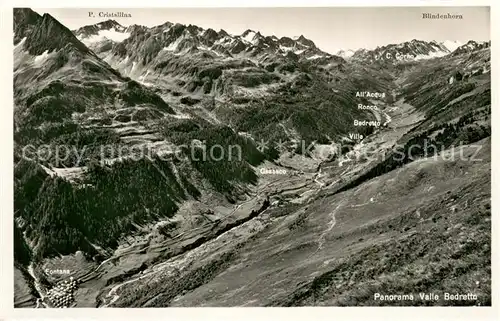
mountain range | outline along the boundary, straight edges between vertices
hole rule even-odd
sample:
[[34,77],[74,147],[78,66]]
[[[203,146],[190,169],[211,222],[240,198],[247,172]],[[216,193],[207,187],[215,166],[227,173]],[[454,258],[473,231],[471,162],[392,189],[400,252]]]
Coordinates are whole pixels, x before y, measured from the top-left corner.
[[148,39],[148,47],[143,50],[149,50],[151,55],[156,55],[162,51],[178,55],[200,53],[211,56],[215,58],[222,57],[226,58],[243,57],[250,59],[257,59],[263,61],[277,59],[288,56],[303,59],[313,60],[323,58],[334,58],[333,56],[317,48],[313,41],[301,36],[294,39],[287,37],[265,36],[258,32],[248,29],[240,35],[230,35],[225,30],[216,31],[212,29],[205,29],[192,25],[185,25],[168,22],[162,25],[150,28],[143,26],[134,25],[127,27],[122,26],[114,20],[109,20],[95,25],[85,26],[73,31],[79,40],[101,52],[109,41],[117,43],[125,42],[121,48],[135,43],[139,40]]

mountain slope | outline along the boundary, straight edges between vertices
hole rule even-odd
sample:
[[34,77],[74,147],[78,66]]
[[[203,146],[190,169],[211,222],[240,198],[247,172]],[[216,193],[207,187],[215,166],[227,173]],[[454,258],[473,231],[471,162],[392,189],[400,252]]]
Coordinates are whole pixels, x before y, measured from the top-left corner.
[[[91,253],[96,252],[89,242],[116,242],[117,235],[110,237],[110,231],[105,231],[113,221],[102,222],[106,215],[128,214],[116,207],[114,211],[104,210],[89,211],[83,204],[90,201],[93,206],[103,206],[105,195],[97,193],[90,187],[79,189],[66,180],[59,177],[70,170],[76,173],[78,181],[91,179],[82,186],[95,186],[102,177],[92,177],[93,170],[88,166],[102,155],[102,146],[119,146],[124,144],[119,129],[128,121],[120,118],[120,111],[128,110],[133,120],[139,112],[150,111],[163,116],[173,114],[171,107],[152,91],[129,79],[124,78],[75,38],[71,32],[49,15],[40,16],[29,9],[15,9],[14,30],[20,32],[14,38],[19,40],[14,50],[16,60],[14,66],[15,106],[16,210],[37,259],[58,253],[71,253],[79,248]],[[39,151],[43,149],[45,157],[32,153],[28,155],[22,152],[26,146]],[[176,198],[176,192],[169,190],[167,195]],[[125,149],[121,157],[127,157],[130,151]],[[114,232],[119,233],[127,228],[123,226]],[[42,232],[47,229],[52,230],[53,235]],[[56,222],[65,222],[66,226],[58,226]],[[97,212],[101,218],[94,220]],[[50,209],[55,205],[59,210]],[[84,206],[78,209],[72,206]],[[95,237],[89,238],[93,232]]]
[[[124,27],[112,19],[71,32],[48,15],[41,16],[28,9],[14,10],[14,57],[15,145],[14,192],[17,305],[60,306],[55,292],[71,277],[76,281],[65,306],[98,307],[358,305],[382,305],[388,303],[373,300],[373,292],[399,292],[409,288],[424,292],[466,289],[481,296],[472,302],[405,302],[400,304],[464,305],[491,304],[489,260],[489,190],[491,114],[490,49],[473,46],[454,55],[442,43],[417,41],[380,47],[373,51],[360,50],[347,60],[324,52],[305,36],[279,38],[248,29],[240,35],[168,22],[151,28],[135,25]],[[374,57],[409,53],[417,58],[373,63]],[[380,122],[380,126],[354,126],[355,121]],[[69,273],[46,273],[61,268]],[[358,105],[375,105],[377,109],[362,108]],[[465,159],[443,157],[466,155]],[[61,151],[71,154],[61,159]]]
[[[21,225],[32,254],[32,262],[37,264],[58,255],[67,255],[80,250],[90,257],[96,258],[109,255],[127,235],[139,233],[142,225],[152,225],[173,215],[182,203],[207,198],[222,205],[241,197],[257,178],[251,166],[259,164],[265,157],[254,146],[223,125],[213,125],[200,118],[184,118],[176,114],[172,107],[151,89],[122,75],[103,61],[84,45],[66,28],[49,15],[40,16],[29,9],[15,9],[14,29],[19,32],[14,50],[15,120],[15,166],[16,224]],[[238,144],[242,150],[242,158],[224,164],[208,161],[199,161],[206,149],[216,145],[226,146]],[[205,146],[193,147],[192,142],[203,137]],[[34,34],[40,37],[36,44],[27,42]],[[200,130],[194,135],[188,130],[191,126]],[[29,52],[43,53],[35,56]],[[48,42],[48,46],[37,46]]]
[[[257,219],[200,247],[162,263],[145,268],[143,272],[104,290],[101,300],[112,306],[161,307],[170,306],[273,306],[444,305],[491,305],[491,262],[490,159],[491,155],[490,126],[491,105],[489,73],[472,74],[449,85],[448,78],[458,72],[467,73],[479,66],[489,67],[489,50],[479,53],[467,53],[457,57],[448,56],[423,62],[416,68],[409,68],[399,80],[398,100],[383,110],[392,116],[391,127],[369,136],[359,148],[376,154],[366,159],[353,157],[341,167],[333,163],[324,166],[320,180],[324,185],[314,183],[301,187],[293,185],[290,178],[281,178],[276,185],[270,184],[269,191],[286,184],[293,192],[274,195],[270,198],[273,205]],[[378,152],[385,152],[383,144],[400,152],[399,147],[420,147],[417,153],[406,153],[407,158],[395,166],[390,162],[396,159],[389,154],[380,161]],[[377,300],[374,293],[402,293],[412,294],[412,300]],[[446,300],[445,296],[464,292],[474,294],[470,299]],[[421,293],[438,293],[439,300],[420,300]],[[376,165],[370,176],[357,181],[353,178]],[[312,191],[316,191],[318,196],[304,197]],[[342,189],[344,182],[354,183]],[[466,91],[462,88],[473,87],[473,91]]]

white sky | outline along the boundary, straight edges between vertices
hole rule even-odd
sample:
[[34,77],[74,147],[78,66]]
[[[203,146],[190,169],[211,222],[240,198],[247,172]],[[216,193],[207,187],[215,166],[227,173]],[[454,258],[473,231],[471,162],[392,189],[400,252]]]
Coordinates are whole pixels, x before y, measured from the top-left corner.
[[[125,26],[136,24],[150,26],[160,25],[168,21],[175,23],[192,24],[205,28],[223,29],[232,34],[240,34],[247,29],[259,31],[264,35],[288,36],[292,37],[302,35],[314,41],[319,48],[325,51],[334,53],[341,49],[354,49],[363,48],[370,49],[392,43],[398,43],[415,39],[431,41],[457,40],[463,42],[470,40],[490,40],[490,7],[350,7],[274,8],[125,8],[121,9],[113,8],[86,9],[74,8],[42,9],[33,9],[41,14],[48,12],[66,26],[72,30],[88,24],[94,24],[110,18],[98,18],[98,12],[124,12],[132,14],[132,18],[112,18]],[[462,20],[438,20],[422,19],[422,13],[447,13],[464,15]],[[95,19],[90,17],[88,11],[93,11],[96,15]]]

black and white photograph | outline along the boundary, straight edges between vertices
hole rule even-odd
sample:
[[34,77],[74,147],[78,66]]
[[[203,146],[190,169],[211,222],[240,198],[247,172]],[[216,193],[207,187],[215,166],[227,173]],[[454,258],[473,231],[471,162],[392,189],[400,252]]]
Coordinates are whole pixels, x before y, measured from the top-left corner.
[[223,307],[290,307],[431,306],[492,307],[491,118],[491,63],[490,6],[351,7],[27,8],[13,8],[13,38],[13,56],[13,120],[13,160],[13,204],[13,309]]

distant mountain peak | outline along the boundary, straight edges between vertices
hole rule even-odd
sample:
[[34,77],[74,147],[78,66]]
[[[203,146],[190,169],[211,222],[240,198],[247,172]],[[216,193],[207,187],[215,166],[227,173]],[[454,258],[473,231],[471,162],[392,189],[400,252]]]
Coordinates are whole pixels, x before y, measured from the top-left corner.
[[455,55],[454,56],[466,53],[469,53],[487,48],[489,48],[491,44],[490,42],[484,42],[486,41],[481,42],[477,42],[473,40],[469,40],[468,42],[462,45],[457,47],[453,52],[452,55]]
[[133,26],[125,27],[116,21],[117,20],[110,19],[103,21],[99,22],[93,25],[87,25],[80,28],[72,32],[77,36],[77,38],[86,44],[92,43],[104,38],[113,40],[118,41],[122,40],[126,38],[126,33],[135,28],[141,28]]
[[[211,28],[203,28],[191,24],[187,25],[169,22],[153,27],[142,26],[138,27],[130,26],[126,28],[113,20],[107,20],[95,25],[84,26],[74,32],[78,38],[96,53],[100,53],[113,50],[116,55],[122,58],[136,59],[140,56],[141,61],[146,63],[159,53],[179,55],[181,54],[196,55],[209,58],[226,57],[232,58],[236,55],[242,55],[267,61],[280,60],[284,58],[295,60],[299,59],[315,60],[319,58],[329,59],[333,56],[316,47],[313,41],[301,35],[295,39],[288,37],[264,36],[258,31],[247,29],[239,35],[227,33],[223,28],[218,32]],[[147,58],[141,57],[147,51]]]
[[242,33],[243,38],[244,37],[251,33],[256,33],[254,30],[248,29],[246,30]]
[[122,25],[115,20],[111,19],[105,21],[97,23],[96,26],[107,29],[118,26],[123,27]]
[[315,43],[311,40],[307,38],[303,35],[300,35],[297,39],[296,41],[308,47],[316,47]]
[[204,38],[210,41],[215,41],[219,36],[219,35],[214,29],[210,28],[207,28],[203,33],[203,38]]
[[345,59],[348,58],[352,57],[354,55],[355,51],[350,49],[341,49],[335,54]]
[[379,61],[393,62],[402,61],[408,61],[428,59],[444,56],[450,54],[451,51],[445,46],[435,41],[428,41],[413,39],[412,40],[394,44],[390,44],[382,46],[378,46],[373,50],[358,50],[351,56],[355,59],[372,62]]
[[241,34],[241,38],[250,43],[254,45],[258,42],[257,41],[263,36],[258,32],[256,32],[250,29],[247,29],[246,31]]
[[69,31],[69,29],[68,29],[56,19],[51,15],[48,13],[44,13],[42,17],[42,21],[44,21],[46,25],[50,26],[51,27],[56,26],[63,29],[65,31]]
[[229,35],[224,29],[220,29],[218,33],[220,37],[222,37],[229,36]]
[[99,22],[93,25],[87,25],[80,28],[72,32],[80,39],[87,38],[91,36],[97,35],[100,31],[107,30],[114,30],[120,32],[124,32],[127,28],[123,26],[115,20],[111,19]]

